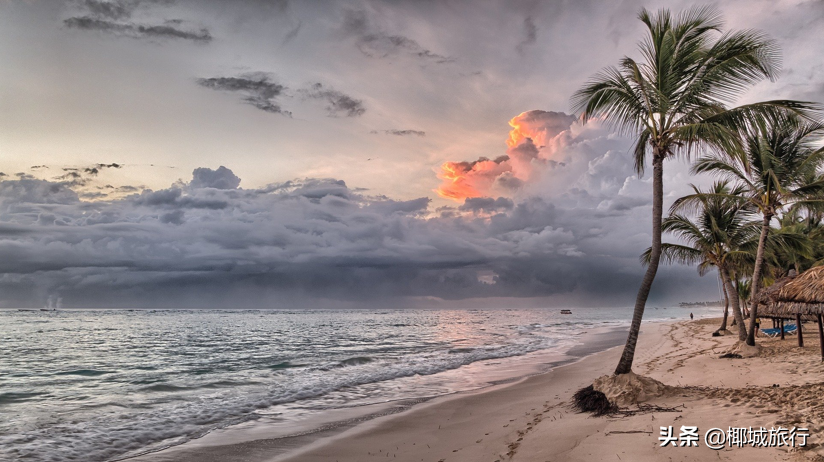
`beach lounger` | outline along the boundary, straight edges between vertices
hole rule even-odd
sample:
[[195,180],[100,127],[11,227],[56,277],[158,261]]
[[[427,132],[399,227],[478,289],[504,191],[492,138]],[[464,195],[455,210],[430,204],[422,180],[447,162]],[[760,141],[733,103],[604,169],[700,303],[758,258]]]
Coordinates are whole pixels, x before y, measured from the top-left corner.
[[[781,332],[781,328],[771,328],[767,329],[760,329],[761,333],[769,337],[775,337],[780,336]],[[798,327],[794,324],[788,324],[784,326],[784,331],[785,335],[790,335],[788,334],[796,333]]]

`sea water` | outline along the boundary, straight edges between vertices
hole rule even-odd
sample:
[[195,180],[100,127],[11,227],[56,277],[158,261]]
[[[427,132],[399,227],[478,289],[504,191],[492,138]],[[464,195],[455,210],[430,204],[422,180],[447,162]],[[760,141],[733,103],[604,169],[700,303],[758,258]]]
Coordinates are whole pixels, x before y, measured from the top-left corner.
[[[560,308],[544,309],[423,310],[74,310],[40,311],[0,310],[0,460],[47,461],[107,461],[179,444],[225,427],[274,415],[286,422],[300,410],[316,412],[402,399],[426,398],[489,385],[490,370],[505,370],[513,359],[552,351],[563,352],[579,342],[583,332],[597,326],[627,326],[632,309],[573,308],[571,315],[560,314]],[[686,319],[691,311],[699,315],[718,312],[718,308],[649,308],[647,319]]]

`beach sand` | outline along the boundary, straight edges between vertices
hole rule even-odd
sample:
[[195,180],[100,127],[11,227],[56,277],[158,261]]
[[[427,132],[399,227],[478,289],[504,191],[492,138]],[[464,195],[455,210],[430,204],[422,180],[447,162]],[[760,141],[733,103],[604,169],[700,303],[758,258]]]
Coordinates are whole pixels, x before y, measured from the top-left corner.
[[[736,344],[737,335],[711,337],[720,320],[706,320],[643,324],[633,371],[673,387],[663,396],[651,399],[643,404],[676,409],[671,412],[657,411],[599,417],[578,413],[570,407],[571,398],[577,389],[592,384],[595,378],[612,372],[622,351],[619,347],[591,355],[579,361],[510,384],[435,399],[396,414],[379,417],[323,437],[283,455],[271,456],[275,442],[255,441],[199,449],[200,460],[296,462],[355,462],[389,460],[394,462],[513,461],[688,461],[721,460],[754,462],[761,461],[824,460],[824,448],[820,447],[824,430],[824,372],[815,325],[805,325],[805,348],[798,348],[795,335],[783,340],[758,338],[762,350],[753,358],[719,359]],[[705,446],[703,433],[710,428],[808,426],[810,435],[807,449],[735,447],[716,451]],[[660,426],[673,426],[676,437],[682,425],[699,427],[699,447],[659,447]],[[181,452],[150,454],[145,460],[192,460],[193,453]]]

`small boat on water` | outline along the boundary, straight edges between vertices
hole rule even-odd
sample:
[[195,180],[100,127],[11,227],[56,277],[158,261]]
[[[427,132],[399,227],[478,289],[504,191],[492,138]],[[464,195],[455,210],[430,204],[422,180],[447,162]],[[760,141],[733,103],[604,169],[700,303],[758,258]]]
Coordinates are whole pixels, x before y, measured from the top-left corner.
[[572,311],[568,309],[562,309],[561,312],[561,314],[572,314]]

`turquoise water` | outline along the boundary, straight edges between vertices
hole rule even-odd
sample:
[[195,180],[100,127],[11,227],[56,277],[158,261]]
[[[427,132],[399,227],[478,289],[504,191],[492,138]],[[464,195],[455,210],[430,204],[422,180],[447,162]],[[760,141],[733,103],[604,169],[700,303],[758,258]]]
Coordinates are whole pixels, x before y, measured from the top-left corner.
[[[34,311],[0,310],[0,416],[0,459],[40,461],[103,461],[184,442],[217,428],[257,419],[277,408],[322,410],[405,398],[428,397],[485,386],[488,380],[477,373],[479,364],[493,368],[504,358],[564,350],[578,343],[582,331],[593,327],[627,325],[630,309],[573,309],[573,315],[561,315],[559,309],[475,310],[230,311],[226,310],[82,310]],[[715,313],[718,308],[650,308],[648,319],[687,318],[690,311]]]

